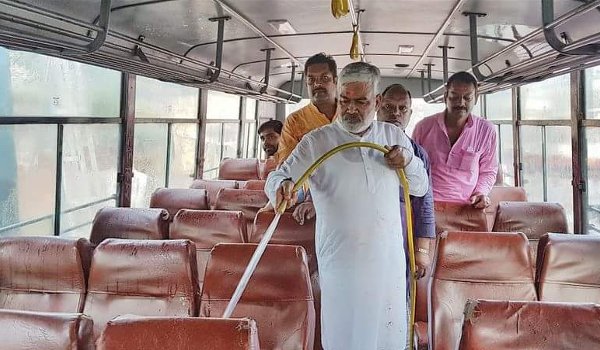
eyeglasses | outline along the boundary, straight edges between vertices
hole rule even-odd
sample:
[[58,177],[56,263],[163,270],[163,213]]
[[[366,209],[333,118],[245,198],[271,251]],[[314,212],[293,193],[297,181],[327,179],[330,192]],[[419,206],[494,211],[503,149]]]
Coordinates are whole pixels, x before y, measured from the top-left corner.
[[403,114],[408,112],[409,110],[410,112],[410,108],[406,106],[398,106],[391,104],[386,104],[381,107],[384,111],[391,113],[393,113],[397,110],[398,110]]
[[333,76],[329,75],[323,75],[319,77],[309,76],[306,79],[307,84],[312,85],[318,82],[319,82],[324,84],[333,81]]

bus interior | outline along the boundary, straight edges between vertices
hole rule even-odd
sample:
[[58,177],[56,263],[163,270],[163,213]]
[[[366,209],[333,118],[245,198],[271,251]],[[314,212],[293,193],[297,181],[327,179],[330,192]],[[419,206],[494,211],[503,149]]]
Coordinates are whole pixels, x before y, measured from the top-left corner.
[[[270,119],[281,120],[310,102],[304,77],[305,61],[321,51],[334,57],[339,68],[357,60],[370,63],[381,69],[381,89],[398,82],[411,90],[413,115],[406,134],[410,135],[417,121],[444,110],[445,81],[455,72],[466,71],[477,77],[479,98],[473,112],[496,126],[499,169],[489,208],[477,210],[465,205],[435,202],[437,238],[431,242],[431,266],[418,282],[413,348],[438,350],[471,349],[600,349],[600,95],[600,0],[93,0],[0,0],[0,347],[4,349],[225,349],[304,350],[321,349],[319,276],[315,250],[315,219],[300,225],[286,211],[231,319],[221,317],[254,250],[275,214],[258,211],[268,203],[264,182],[276,165],[265,157],[256,129]],[[342,16],[333,16],[342,4],[349,10]]]

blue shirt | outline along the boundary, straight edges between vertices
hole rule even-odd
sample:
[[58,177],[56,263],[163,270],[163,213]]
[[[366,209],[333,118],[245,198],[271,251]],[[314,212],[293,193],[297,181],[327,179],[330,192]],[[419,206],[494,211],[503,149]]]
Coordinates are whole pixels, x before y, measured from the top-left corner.
[[[410,196],[413,213],[413,234],[415,238],[435,238],[435,223],[433,197],[431,178],[429,157],[423,147],[419,146],[416,142],[411,139],[412,144],[415,156],[419,157],[422,160],[428,175],[430,184],[427,193],[422,197]],[[402,191],[401,193],[400,199],[402,206],[401,214],[404,232],[407,232],[407,226],[405,214],[404,197]]]

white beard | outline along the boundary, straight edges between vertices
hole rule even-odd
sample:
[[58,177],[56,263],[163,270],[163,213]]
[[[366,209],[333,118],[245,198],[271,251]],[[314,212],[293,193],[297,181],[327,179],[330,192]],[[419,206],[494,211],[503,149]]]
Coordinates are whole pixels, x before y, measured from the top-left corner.
[[367,122],[366,120],[362,120],[361,122],[349,122],[345,120],[344,116],[340,116],[337,120],[338,120],[341,126],[347,131],[351,133],[356,134],[361,133],[367,130],[370,126],[372,122],[372,120]]

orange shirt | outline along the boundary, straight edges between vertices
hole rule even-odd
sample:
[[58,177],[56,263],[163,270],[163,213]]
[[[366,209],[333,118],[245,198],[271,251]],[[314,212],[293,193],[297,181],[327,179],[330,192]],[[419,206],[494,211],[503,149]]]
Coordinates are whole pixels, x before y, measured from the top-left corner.
[[311,102],[306,106],[290,114],[286,119],[284,123],[279,143],[277,155],[278,163],[280,164],[287,159],[304,135],[313,130],[332,123],[327,117],[327,116],[319,111],[315,105]]

